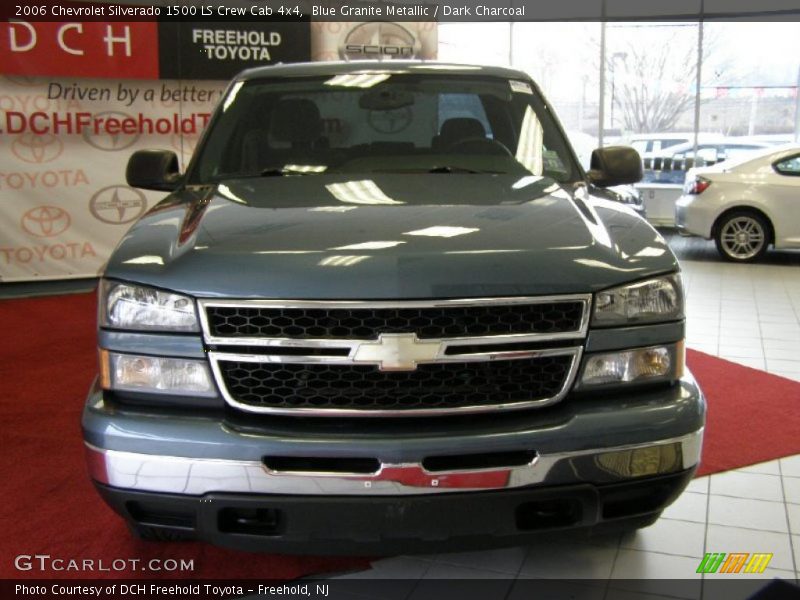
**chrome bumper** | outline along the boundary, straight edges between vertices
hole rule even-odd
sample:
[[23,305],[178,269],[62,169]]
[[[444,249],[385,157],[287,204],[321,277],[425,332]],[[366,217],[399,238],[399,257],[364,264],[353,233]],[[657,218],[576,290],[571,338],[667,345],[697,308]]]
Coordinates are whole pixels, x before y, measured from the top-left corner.
[[405,495],[516,488],[544,483],[549,474],[563,463],[579,458],[601,457],[646,448],[674,446],[680,448],[681,470],[690,469],[699,463],[703,433],[702,429],[681,437],[656,441],[651,443],[536,455],[530,463],[520,466],[486,469],[430,472],[419,463],[382,464],[376,472],[368,474],[353,474],[334,472],[278,472],[270,470],[260,461],[248,461],[154,455],[101,449],[86,443],[87,460],[91,477],[99,483],[130,490],[190,495],[201,495],[214,492],[231,493],[316,495]]

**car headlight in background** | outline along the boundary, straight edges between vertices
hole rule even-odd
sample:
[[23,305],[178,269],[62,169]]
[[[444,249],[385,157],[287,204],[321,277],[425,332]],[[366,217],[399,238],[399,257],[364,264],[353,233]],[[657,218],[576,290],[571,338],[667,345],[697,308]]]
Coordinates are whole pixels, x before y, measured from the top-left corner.
[[592,321],[594,326],[610,326],[667,321],[681,319],[684,315],[684,302],[682,285],[679,273],[656,278],[599,292],[596,295]]
[[199,331],[194,299],[182,295],[133,284],[102,280],[100,287],[100,324],[104,327],[132,330],[146,330],[192,332]]
[[606,385],[668,381],[679,379],[684,374],[685,354],[683,342],[673,344],[647,347],[613,352],[586,355],[578,386],[583,389]]
[[170,358],[122,354],[100,349],[100,359],[101,385],[104,389],[122,391],[163,394],[184,395],[212,397],[218,395],[206,361],[177,358]]

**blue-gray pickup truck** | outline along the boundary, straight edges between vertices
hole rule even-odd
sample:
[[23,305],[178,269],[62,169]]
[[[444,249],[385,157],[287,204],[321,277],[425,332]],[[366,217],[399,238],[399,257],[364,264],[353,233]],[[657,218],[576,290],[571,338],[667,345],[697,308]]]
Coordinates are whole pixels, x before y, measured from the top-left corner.
[[630,147],[596,149],[588,172],[581,168],[548,102],[528,75],[511,69],[391,61],[277,65],[243,72],[228,87],[184,173],[172,151],[142,150],[131,155],[126,175],[129,185],[170,192],[125,234],[108,262],[99,287],[99,375],[89,394],[81,420],[90,474],[101,496],[146,540],[198,539],[239,549],[302,553],[374,554],[517,544],[551,530],[578,529],[591,533],[647,526],[682,492],[698,466],[705,416],[705,400],[684,364],[684,299],[679,264],[663,238],[627,206],[596,195],[596,190],[639,180],[642,161]]

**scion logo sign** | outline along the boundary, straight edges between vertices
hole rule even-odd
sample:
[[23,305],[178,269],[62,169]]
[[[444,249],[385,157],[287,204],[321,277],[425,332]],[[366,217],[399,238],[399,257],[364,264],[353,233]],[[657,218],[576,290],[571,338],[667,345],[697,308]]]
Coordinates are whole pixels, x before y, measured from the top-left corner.
[[42,205],[31,209],[24,213],[21,219],[21,226],[24,231],[30,235],[37,237],[53,237],[62,233],[68,229],[71,223],[71,217],[66,211],[58,207]]
[[27,132],[16,137],[11,145],[12,153],[19,159],[25,162],[37,164],[51,162],[60,156],[63,151],[63,143],[59,138],[52,134],[45,134],[37,135],[31,132]]
[[144,213],[147,207],[147,201],[143,193],[127,186],[116,185],[103,188],[94,194],[90,200],[89,207],[91,214],[99,221],[110,224],[125,224],[134,221]]
[[384,58],[411,59],[417,57],[422,47],[412,33],[397,23],[385,22],[367,22],[356,26],[345,36],[339,48],[340,59],[360,59],[380,57]]
[[[128,148],[134,144],[140,138],[140,133],[131,134],[113,133],[115,134],[101,133],[94,133],[93,128],[86,127],[82,131],[82,136],[85,142],[97,149],[112,152],[120,151]],[[94,119],[105,119],[114,118],[121,121],[125,119],[135,119],[131,115],[118,111],[106,111],[94,114]]]

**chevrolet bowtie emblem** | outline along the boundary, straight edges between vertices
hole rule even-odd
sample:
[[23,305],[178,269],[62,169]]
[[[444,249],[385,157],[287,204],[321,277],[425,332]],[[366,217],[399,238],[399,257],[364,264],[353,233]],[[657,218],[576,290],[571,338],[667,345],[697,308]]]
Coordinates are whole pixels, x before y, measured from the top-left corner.
[[382,371],[408,371],[417,369],[418,363],[431,362],[440,356],[442,345],[441,341],[429,341],[421,340],[413,333],[406,334],[381,334],[376,342],[362,342],[357,348],[352,357],[353,362],[360,363],[377,364]]

